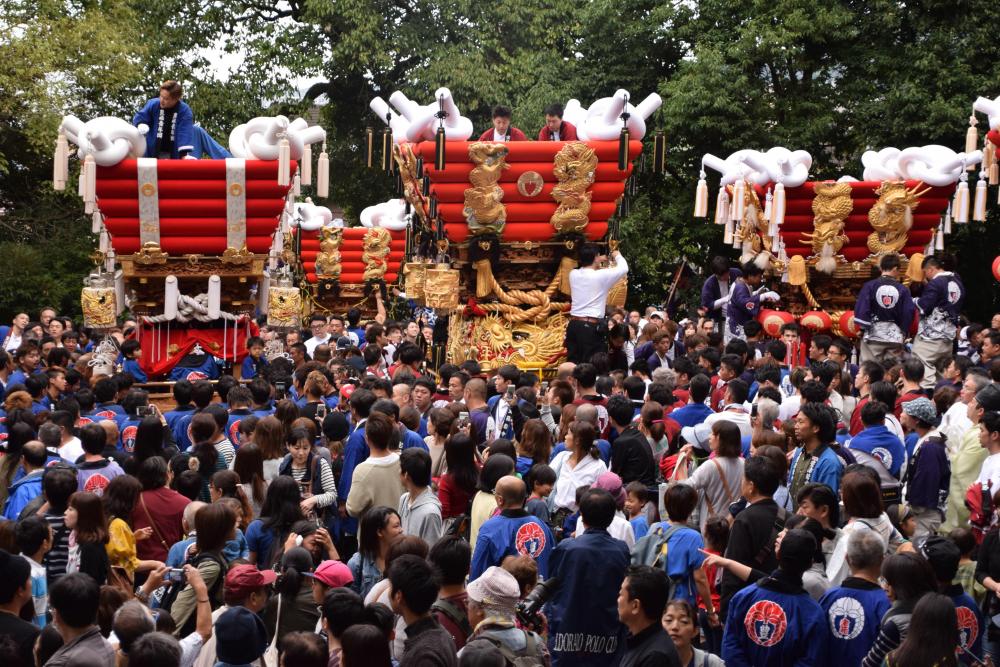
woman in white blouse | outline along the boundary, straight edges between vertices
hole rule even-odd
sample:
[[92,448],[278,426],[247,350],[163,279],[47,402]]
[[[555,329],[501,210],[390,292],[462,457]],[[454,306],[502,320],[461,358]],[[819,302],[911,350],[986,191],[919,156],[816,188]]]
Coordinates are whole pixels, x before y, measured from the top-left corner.
[[606,464],[602,461],[596,443],[597,434],[593,424],[577,421],[571,425],[565,439],[566,449],[558,454],[550,464],[558,476],[553,492],[553,503],[556,515],[565,515],[577,511],[576,492],[579,487],[593,485],[599,476],[608,471]]

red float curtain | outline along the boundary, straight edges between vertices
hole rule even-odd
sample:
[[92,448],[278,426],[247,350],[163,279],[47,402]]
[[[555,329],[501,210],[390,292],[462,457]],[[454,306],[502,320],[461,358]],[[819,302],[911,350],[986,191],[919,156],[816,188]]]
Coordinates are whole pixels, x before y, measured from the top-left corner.
[[[247,316],[241,316],[237,322],[228,322],[225,331],[221,325],[211,328],[191,328],[175,322],[153,323],[144,322],[135,336],[139,341],[142,351],[141,368],[151,377],[160,376],[170,372],[194,347],[196,343],[201,345],[205,352],[235,364],[240,363],[247,356],[246,343],[247,337],[259,335],[259,328],[254,320]],[[176,345],[178,349],[172,354],[168,353],[171,345]]]

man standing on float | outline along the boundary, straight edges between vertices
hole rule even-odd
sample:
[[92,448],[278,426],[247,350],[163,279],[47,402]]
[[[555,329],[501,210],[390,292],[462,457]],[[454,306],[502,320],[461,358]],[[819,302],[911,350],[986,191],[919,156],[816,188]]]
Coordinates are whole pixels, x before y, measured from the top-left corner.
[[858,296],[854,313],[855,323],[862,332],[860,348],[860,362],[872,360],[880,363],[901,361],[903,351],[903,345],[910,330],[914,313],[914,305],[910,293],[899,281],[900,257],[895,254],[886,254],[879,260],[880,277],[865,283]]
[[587,243],[580,249],[579,268],[572,270],[569,277],[572,303],[565,341],[568,360],[578,364],[590,361],[593,354],[606,349],[607,324],[605,318],[608,293],[615,284],[628,273],[628,265],[623,256],[616,250],[610,253],[615,265],[604,268],[597,268],[608,259],[600,254],[596,245]]
[[159,97],[148,100],[141,110],[136,113],[132,122],[145,136],[147,147],[144,157],[164,159],[195,158],[191,153],[194,149],[194,126],[192,109],[181,99],[183,92],[180,82],[166,79],[160,87]]

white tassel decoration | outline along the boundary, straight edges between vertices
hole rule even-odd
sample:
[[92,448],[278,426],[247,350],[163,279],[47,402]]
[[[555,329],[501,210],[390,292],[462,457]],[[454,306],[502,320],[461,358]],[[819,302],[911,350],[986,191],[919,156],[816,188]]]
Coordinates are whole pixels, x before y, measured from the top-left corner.
[[729,198],[725,186],[722,186],[717,197],[715,220],[715,224],[721,225],[726,224],[727,221],[730,221],[729,210]]
[[830,243],[825,243],[822,248],[820,257],[815,266],[816,270],[828,274],[832,274],[836,269],[836,259],[833,254],[833,249]]
[[207,314],[210,319],[215,320],[219,318],[221,313],[221,278],[217,275],[211,275],[209,279],[207,294],[208,292]]
[[952,204],[953,203],[949,202],[944,215],[944,223],[945,227],[949,230],[951,229],[953,217],[952,214]]
[[166,320],[171,321],[176,319],[178,310],[178,301],[180,293],[177,277],[173,275],[169,275],[165,278],[164,293],[164,307],[163,314]]
[[934,256],[934,244],[933,237],[927,245],[924,252],[925,256]]
[[985,171],[980,171],[980,175],[975,192],[975,198],[973,210],[973,220],[979,222],[986,222],[986,209],[987,191],[988,189]]
[[744,217],[746,208],[745,193],[746,184],[742,178],[734,183],[734,188],[733,201],[730,212],[732,220],[737,221],[742,221]]
[[329,160],[326,148],[326,144],[324,142],[322,151],[318,159],[317,166],[317,173],[316,194],[318,197],[327,198],[329,195]]
[[60,131],[57,139],[53,167],[53,186],[56,191],[64,191],[65,189],[68,177],[68,142],[64,131]]
[[724,239],[724,244],[731,245],[733,242],[734,233],[733,227],[733,223],[732,219],[727,218],[725,222]]
[[[978,132],[976,127],[978,123],[973,110],[973,114],[969,116],[969,127],[967,131],[965,149],[965,154],[970,154],[976,151],[978,146]],[[973,171],[975,168],[975,164],[970,164],[965,168],[969,171]]]
[[86,186],[85,183],[85,171],[81,163],[81,168],[78,175],[78,189],[77,193],[80,198],[83,199],[85,195]]
[[943,217],[941,226],[945,234],[952,234],[952,222],[950,214],[946,212],[946,213]]
[[84,175],[84,192],[85,214],[91,214],[95,211],[96,195],[96,164],[92,155],[88,155],[85,159],[83,167]]
[[772,216],[775,227],[779,227],[783,224],[785,215],[786,203],[785,189],[783,183],[778,182],[775,187],[774,194],[774,198],[772,206]]
[[300,167],[299,172],[301,179],[301,185],[307,186],[311,185],[312,179],[312,158],[311,145],[306,143],[303,149],[303,153],[300,162]]
[[292,191],[293,195],[297,197],[301,195],[301,177],[297,173],[293,180]]
[[290,163],[290,147],[287,138],[283,137],[279,142],[278,171],[278,184],[282,186],[287,186],[291,184]]
[[944,234],[940,228],[935,231],[934,240],[935,250],[944,250]]
[[696,190],[696,195],[694,209],[694,218],[706,218],[708,210],[708,196],[709,196],[707,183],[705,179],[706,175],[704,171],[701,171]]
[[963,180],[960,181],[955,194],[953,210],[953,214],[955,222],[961,224],[969,223],[969,208],[970,208],[968,184],[963,173]]

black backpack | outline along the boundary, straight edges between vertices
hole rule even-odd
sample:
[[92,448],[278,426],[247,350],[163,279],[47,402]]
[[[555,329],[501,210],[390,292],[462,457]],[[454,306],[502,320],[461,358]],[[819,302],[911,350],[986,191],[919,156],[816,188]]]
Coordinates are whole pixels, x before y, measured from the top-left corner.
[[[224,581],[227,569],[227,564],[220,556],[210,553],[201,553],[185,561],[195,567],[206,561],[213,561],[221,568],[215,582],[208,588],[208,598],[213,611],[217,609],[221,604],[219,595]],[[187,582],[178,582],[170,585],[161,598],[160,607],[168,612],[172,612],[172,607],[181,591],[187,586]],[[197,619],[194,611],[180,629],[179,636],[184,637],[194,632]]]
[[523,630],[526,644],[524,648],[518,651],[512,650],[498,639],[490,636],[488,631],[478,636],[466,646],[479,642],[486,642],[496,647],[505,659],[505,667],[544,667],[543,653],[541,649],[543,642],[536,633]]

